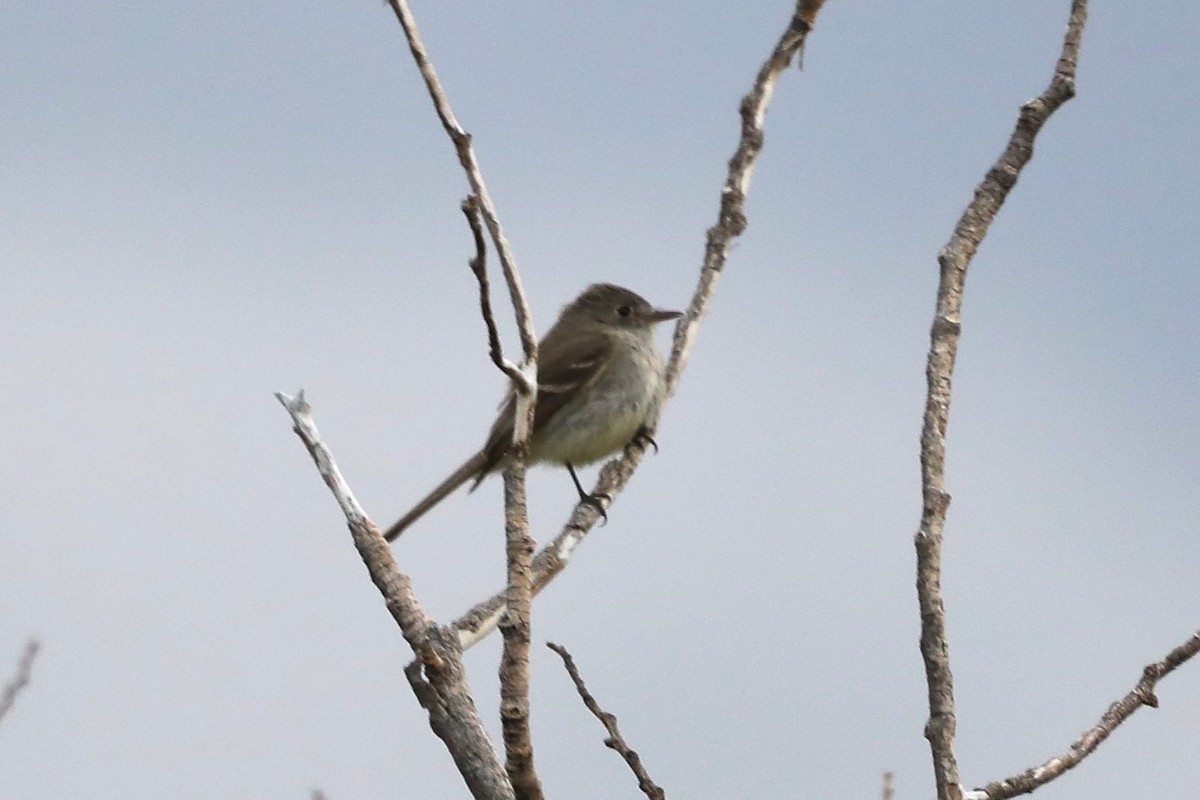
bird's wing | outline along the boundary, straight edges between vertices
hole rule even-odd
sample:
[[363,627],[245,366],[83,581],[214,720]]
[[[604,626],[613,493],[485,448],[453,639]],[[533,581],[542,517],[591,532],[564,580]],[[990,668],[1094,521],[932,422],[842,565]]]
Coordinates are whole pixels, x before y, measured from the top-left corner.
[[[552,329],[539,346],[538,391],[534,423],[534,434],[542,430],[553,416],[564,407],[571,398],[597,380],[613,346],[611,338],[601,333],[587,335],[581,340],[577,330],[568,350],[563,337],[555,336],[556,330]],[[489,434],[485,447],[486,463],[483,474],[495,468],[505,456],[512,442],[515,407],[515,390],[510,389]]]

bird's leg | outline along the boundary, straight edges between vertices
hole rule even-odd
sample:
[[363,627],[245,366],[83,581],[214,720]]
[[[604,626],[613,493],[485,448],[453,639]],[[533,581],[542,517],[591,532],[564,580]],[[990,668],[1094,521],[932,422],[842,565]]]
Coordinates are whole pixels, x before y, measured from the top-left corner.
[[656,442],[650,434],[649,429],[645,426],[641,426],[634,435],[631,441],[645,448],[647,444],[653,447],[655,454],[658,455],[659,448]]
[[579,494],[580,502],[590,505],[596,509],[606,524],[608,519],[607,514],[603,505],[600,500],[601,497],[611,502],[611,497],[604,493],[589,494],[584,489],[581,484],[573,467],[570,463],[565,463],[567,468]]

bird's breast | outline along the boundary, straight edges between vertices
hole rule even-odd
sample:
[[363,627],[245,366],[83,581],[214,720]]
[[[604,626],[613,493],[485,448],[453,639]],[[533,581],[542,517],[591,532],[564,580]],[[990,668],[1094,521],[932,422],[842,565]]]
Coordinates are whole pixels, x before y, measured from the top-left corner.
[[582,465],[594,462],[621,450],[657,412],[663,392],[662,362],[652,344],[648,347],[632,342],[587,389],[557,412],[530,445],[534,460]]

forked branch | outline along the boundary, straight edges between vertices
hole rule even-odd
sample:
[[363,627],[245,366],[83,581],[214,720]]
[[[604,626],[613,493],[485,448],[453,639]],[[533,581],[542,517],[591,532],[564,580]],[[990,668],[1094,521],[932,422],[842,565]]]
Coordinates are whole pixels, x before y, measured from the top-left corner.
[[[389,0],[444,128],[452,142],[473,192],[463,206],[475,241],[476,255],[470,264],[480,286],[481,308],[488,331],[489,347],[494,362],[512,381],[516,395],[513,446],[504,470],[507,582],[505,615],[501,625],[504,641],[500,670],[501,717],[507,756],[506,768],[518,800],[541,800],[542,790],[533,765],[533,750],[529,727],[529,650],[531,618],[531,561],[535,544],[529,532],[525,498],[525,477],[537,395],[537,341],[531,313],[514,258],[485,183],[468,135],[457,121],[427,53],[406,0]],[[497,250],[514,310],[524,354],[524,364],[520,369],[503,357],[490,304],[483,243],[477,222],[481,215]]]
[[[524,351],[527,361],[536,358],[537,340],[530,309],[509,243],[504,233],[471,144],[471,137],[461,126],[457,120],[419,34],[415,20],[405,0],[388,0],[390,5],[403,29],[412,55],[425,83],[439,118],[454,146],[460,163],[465,171],[471,187],[471,192],[478,200],[480,211],[497,251],[509,290]],[[524,386],[524,391],[533,392],[536,387],[536,376],[529,376],[533,384]]]

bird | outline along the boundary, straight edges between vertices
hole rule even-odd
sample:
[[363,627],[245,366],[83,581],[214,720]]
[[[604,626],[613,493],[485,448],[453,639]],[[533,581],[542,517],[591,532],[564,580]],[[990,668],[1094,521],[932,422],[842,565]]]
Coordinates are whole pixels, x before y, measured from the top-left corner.
[[[584,490],[573,467],[592,463],[620,450],[639,437],[658,447],[646,430],[655,421],[666,390],[663,361],[654,343],[654,326],[682,316],[682,312],[656,308],[636,292],[610,283],[592,284],[562,309],[560,316],[538,344],[538,392],[528,454],[529,463],[545,462],[566,465],[581,499],[605,511],[597,499]],[[509,389],[483,446],[386,531],[385,538],[391,542],[457,488],[471,480],[471,492],[489,475],[505,468],[512,449],[516,395],[515,387]]]

